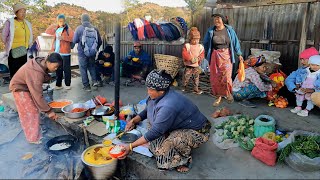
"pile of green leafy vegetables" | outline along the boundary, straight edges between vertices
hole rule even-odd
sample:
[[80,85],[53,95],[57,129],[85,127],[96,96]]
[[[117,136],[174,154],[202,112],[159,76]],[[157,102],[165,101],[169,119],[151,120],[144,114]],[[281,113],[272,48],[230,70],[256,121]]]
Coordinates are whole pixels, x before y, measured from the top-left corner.
[[312,159],[318,157],[320,157],[320,136],[304,136],[298,135],[300,136],[295,136],[295,141],[287,145],[280,153],[280,155],[278,161],[282,162],[283,160],[284,162],[285,158],[289,156],[291,152],[294,152],[302,154]]

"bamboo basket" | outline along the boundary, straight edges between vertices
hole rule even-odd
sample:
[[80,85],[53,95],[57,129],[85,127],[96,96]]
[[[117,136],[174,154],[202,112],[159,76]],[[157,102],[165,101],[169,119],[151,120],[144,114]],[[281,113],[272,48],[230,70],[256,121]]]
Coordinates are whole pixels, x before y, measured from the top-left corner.
[[164,70],[169,74],[170,74],[172,78],[176,78],[175,77],[179,71],[180,66],[181,68],[181,64],[182,60],[179,58],[174,56],[161,54],[154,54],[155,64],[156,62],[156,68],[160,70]]

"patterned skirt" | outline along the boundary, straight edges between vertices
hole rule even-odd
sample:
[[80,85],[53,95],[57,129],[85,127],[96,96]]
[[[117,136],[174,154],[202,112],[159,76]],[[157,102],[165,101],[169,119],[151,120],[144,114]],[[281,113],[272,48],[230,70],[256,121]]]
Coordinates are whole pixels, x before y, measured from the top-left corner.
[[181,129],[173,131],[167,136],[163,136],[151,142],[150,143],[150,150],[154,155],[156,157],[157,165],[159,169],[171,169],[183,165],[187,164],[191,158],[191,152],[192,148],[198,148],[200,144],[207,142],[209,140],[211,124],[208,120],[205,125],[202,129],[197,131],[190,129]]
[[40,113],[38,109],[33,101],[31,94],[28,92],[13,92],[13,94],[19,117],[22,128],[24,132],[26,138],[28,142],[37,142],[39,141],[41,137],[40,126]]
[[212,94],[216,96],[222,96],[227,97],[231,95],[232,95],[232,70],[233,66],[231,62],[230,50],[228,49],[218,49],[220,50],[215,50],[212,52],[210,64],[210,82],[212,90]]
[[233,96],[235,100],[240,101],[255,98],[265,98],[267,96],[266,92],[261,92],[254,84],[250,83],[249,85],[240,89],[239,91],[233,92]]

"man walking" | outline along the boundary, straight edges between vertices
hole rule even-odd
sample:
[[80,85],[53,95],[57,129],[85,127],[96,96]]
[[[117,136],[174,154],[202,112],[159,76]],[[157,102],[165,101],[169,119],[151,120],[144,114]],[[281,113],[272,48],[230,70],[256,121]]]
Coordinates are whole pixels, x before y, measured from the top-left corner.
[[73,45],[74,45],[78,43],[77,51],[78,49],[78,54],[80,73],[82,78],[82,82],[84,87],[83,89],[87,91],[91,91],[87,70],[89,72],[92,79],[93,87],[97,87],[99,84],[96,79],[95,62],[95,58],[98,51],[102,43],[101,37],[99,32],[97,28],[93,26],[90,22],[90,16],[87,14],[82,14],[81,19],[82,25],[81,25],[76,28],[75,33],[73,40]]

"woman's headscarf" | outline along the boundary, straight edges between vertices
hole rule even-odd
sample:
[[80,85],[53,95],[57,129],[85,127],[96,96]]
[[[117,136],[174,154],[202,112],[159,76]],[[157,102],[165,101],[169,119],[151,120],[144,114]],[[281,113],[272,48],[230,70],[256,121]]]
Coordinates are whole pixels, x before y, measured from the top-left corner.
[[153,89],[159,91],[164,91],[168,89],[169,89],[171,82],[172,84],[172,79],[170,75],[165,72],[165,70],[152,70],[148,75],[146,79],[146,84],[148,88]]

